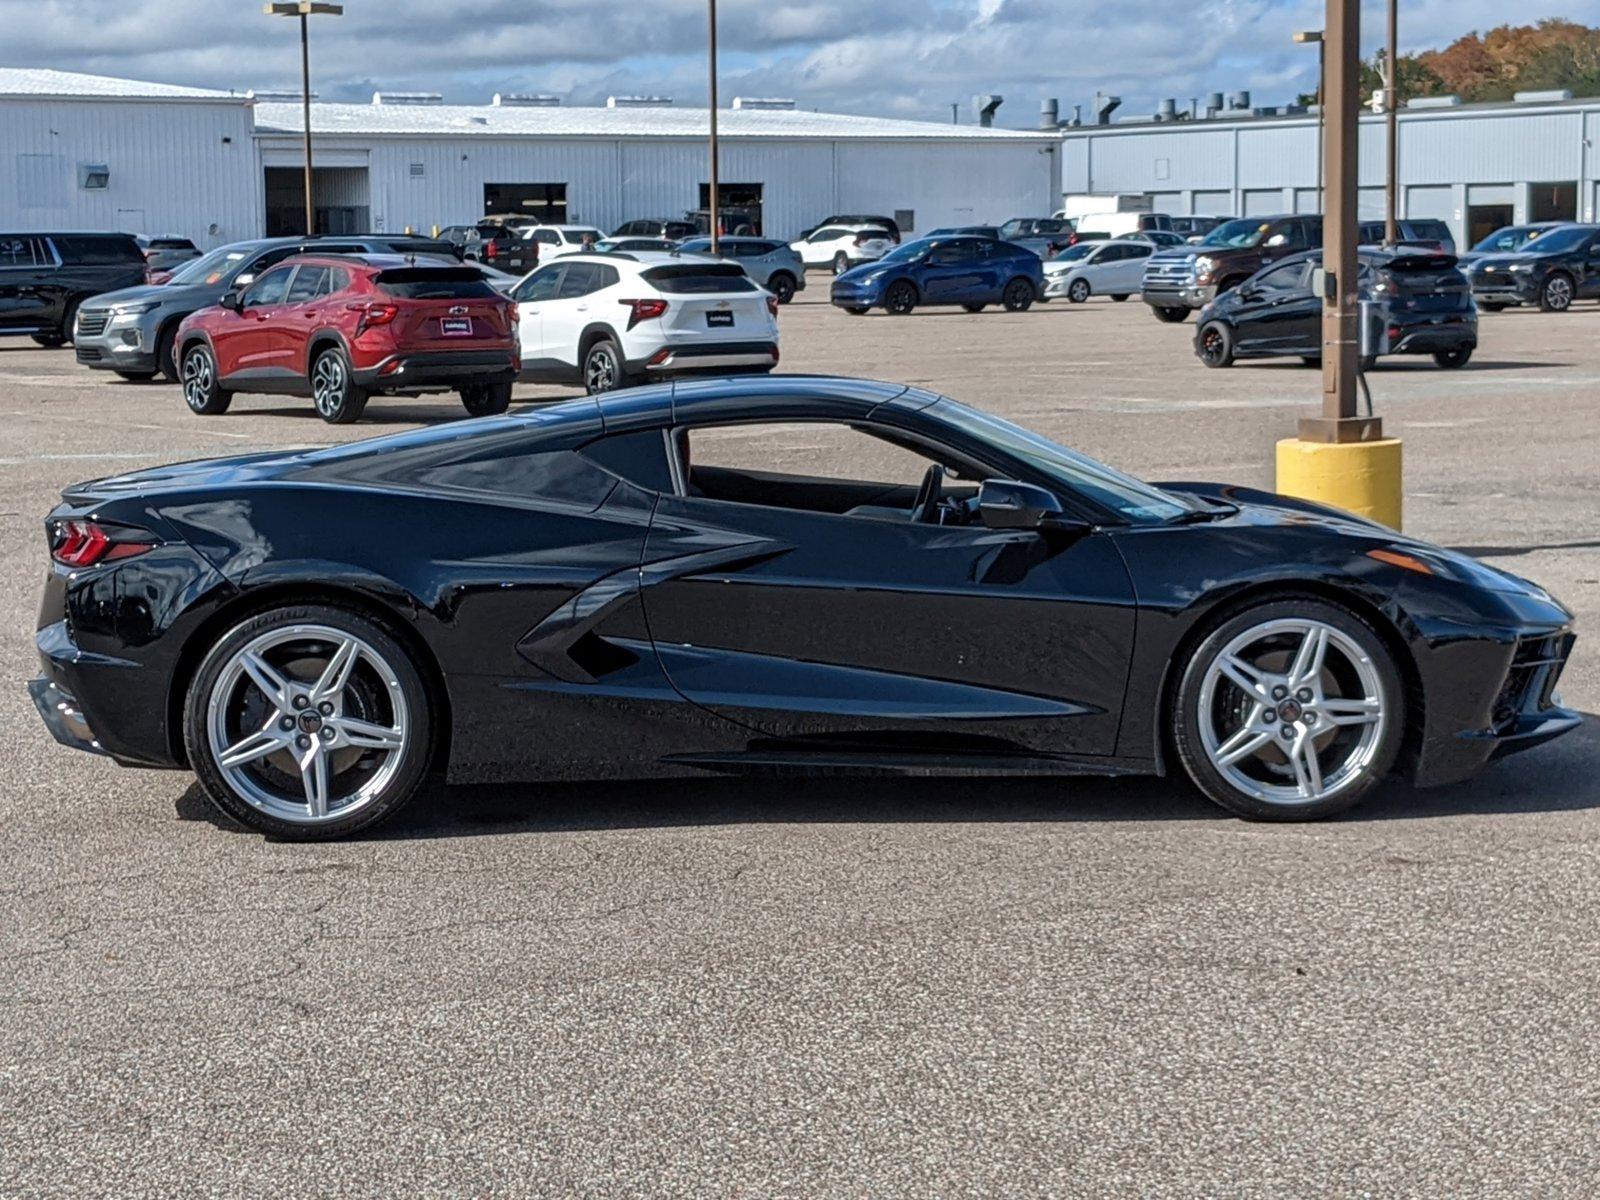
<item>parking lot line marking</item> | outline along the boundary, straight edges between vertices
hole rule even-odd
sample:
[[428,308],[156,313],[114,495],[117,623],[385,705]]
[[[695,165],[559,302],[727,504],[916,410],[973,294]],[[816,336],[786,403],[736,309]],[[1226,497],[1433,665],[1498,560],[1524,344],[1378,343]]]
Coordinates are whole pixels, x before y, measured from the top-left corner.
[[111,460],[157,459],[164,456],[158,453],[108,452],[104,453],[58,454],[40,454],[22,458],[0,458],[0,467],[26,465],[39,462],[52,461],[88,461]]
[[[251,434],[199,428],[188,428],[149,424],[126,423],[124,427],[145,430],[181,433],[193,433],[214,436],[241,439],[249,438]],[[114,422],[112,424],[125,424]]]

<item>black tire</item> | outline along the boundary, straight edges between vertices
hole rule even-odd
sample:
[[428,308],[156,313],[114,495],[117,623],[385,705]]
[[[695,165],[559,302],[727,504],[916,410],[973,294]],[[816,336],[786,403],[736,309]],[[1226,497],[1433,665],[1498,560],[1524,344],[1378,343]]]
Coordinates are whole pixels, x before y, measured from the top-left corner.
[[839,251],[833,258],[831,264],[832,273],[836,276],[841,274],[850,269],[850,262],[847,255],[843,251]]
[[369,397],[369,393],[355,382],[349,359],[341,347],[329,346],[317,353],[311,364],[310,379],[313,392],[313,404],[317,413],[325,422],[335,425],[351,424],[359,420]]
[[[415,796],[425,779],[434,748],[432,713],[436,711],[421,673],[407,650],[382,626],[354,610],[323,604],[298,604],[270,609],[245,618],[218,641],[204,657],[186,692],[183,716],[183,734],[188,760],[211,804],[234,820],[268,835],[294,841],[319,841],[348,836],[389,818]],[[397,766],[376,796],[343,820],[336,815],[312,825],[280,818],[249,801],[229,784],[212,751],[208,728],[212,697],[232,656],[262,634],[297,625],[317,625],[361,639],[390,666],[404,701],[407,724],[406,741]]]
[[176,383],[180,381],[180,370],[177,362],[175,344],[177,327],[175,322],[158,332],[156,355],[157,370],[167,381]]
[[909,315],[915,308],[919,298],[916,287],[911,282],[901,279],[890,285],[884,297],[884,307],[890,314],[898,316]]
[[1458,369],[1465,366],[1471,358],[1474,348],[1464,346],[1449,350],[1441,351],[1434,353],[1433,358],[1437,366],[1446,369]]
[[1479,301],[1477,304],[1478,309],[1485,312],[1496,313],[1504,311],[1508,306],[1505,302],[1491,301]]
[[463,386],[458,392],[461,401],[468,414],[473,417],[499,415],[508,411],[512,398],[512,384],[509,380],[486,384],[471,384]]
[[[1307,821],[1326,817],[1354,806],[1391,772],[1404,739],[1406,724],[1406,692],[1400,672],[1382,637],[1364,618],[1342,605],[1309,596],[1268,599],[1233,611],[1217,623],[1189,655],[1176,686],[1168,719],[1174,750],[1187,775],[1203,794],[1225,809],[1247,819],[1269,821]],[[1259,625],[1281,619],[1312,620],[1342,632],[1369,658],[1377,681],[1384,724],[1365,763],[1349,773],[1350,782],[1319,801],[1286,803],[1253,795],[1239,788],[1217,768],[1205,748],[1201,703],[1206,673],[1217,656],[1236,638]],[[1323,723],[1336,739],[1344,735],[1336,725]],[[1288,718],[1277,718],[1278,729]]]
[[593,343],[585,353],[582,371],[586,394],[599,395],[629,386],[629,381],[621,353],[615,342],[608,338],[603,338]]
[[153,371],[133,371],[117,370],[113,373],[125,381],[137,383],[147,383],[152,381],[158,373]]
[[1235,338],[1231,329],[1220,321],[1211,321],[1199,330],[1197,353],[1204,365],[1211,368],[1230,368],[1235,360]]
[[1129,294],[1116,294],[1111,296],[1112,302],[1121,303],[1126,302],[1129,298]]
[[203,341],[195,341],[187,345],[182,352],[181,379],[185,401],[190,410],[198,415],[219,415],[226,412],[231,404],[232,394],[221,387],[216,361],[210,347]]
[[66,339],[58,334],[50,333],[40,333],[31,335],[31,340],[43,348],[60,348],[66,344]]
[[781,306],[792,302],[796,289],[796,280],[786,273],[778,272],[769,277],[767,284],[767,290],[771,292]]
[[869,311],[869,306],[844,306],[844,311],[851,315],[857,316],[864,315]]
[[1182,323],[1187,321],[1191,311],[1188,307],[1166,306],[1152,306],[1152,311],[1158,320],[1164,323]]
[[1092,294],[1092,289],[1087,280],[1080,278],[1073,281],[1068,287],[1067,298],[1071,303],[1078,304],[1086,302]]
[[966,312],[975,314],[982,312],[988,305],[979,303],[971,303],[961,305]]
[[1542,311],[1549,313],[1565,312],[1570,308],[1575,296],[1575,287],[1572,277],[1561,271],[1556,271],[1548,278],[1540,289],[1539,306]]
[[1002,304],[1007,312],[1023,312],[1028,310],[1036,299],[1036,292],[1031,282],[1023,278],[1017,278],[1008,282],[1002,294]]
[[1301,355],[1302,364],[1306,367],[1320,369],[1322,365],[1322,357],[1315,355]]

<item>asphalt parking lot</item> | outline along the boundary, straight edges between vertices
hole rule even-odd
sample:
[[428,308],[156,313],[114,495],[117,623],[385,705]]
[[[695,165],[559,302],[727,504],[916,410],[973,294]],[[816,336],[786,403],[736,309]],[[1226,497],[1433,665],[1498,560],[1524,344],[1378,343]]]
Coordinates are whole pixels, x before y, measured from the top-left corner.
[[[728,781],[434,791],[366,840],[322,846],[275,845],[215,818],[187,775],[127,771],[54,745],[24,694],[45,548],[40,521],[65,483],[170,460],[348,439],[464,415],[454,401],[374,400],[358,427],[326,427],[303,401],[242,396],[225,418],[191,417],[174,387],[126,384],[16,339],[0,349],[0,806],[7,868],[0,894],[0,951],[7,967],[0,1032],[0,1195],[783,1196],[1591,1196],[1600,1173],[1600,734],[1596,726],[1438,792],[1391,786],[1349,817],[1311,826],[1250,826],[1161,781]],[[1272,446],[1318,398],[1318,375],[1294,362],[1205,371],[1189,353],[1193,326],[1161,326],[1136,302],[851,318],[826,306],[824,277],[782,315],[784,368],[912,381],[1003,414],[1148,478],[1272,483]],[[1572,707],[1600,713],[1600,307],[1484,317],[1478,358],[1458,373],[1402,359],[1371,374],[1377,409],[1406,444],[1406,528],[1538,580],[1578,612],[1581,638],[1562,691]],[[557,389],[518,388],[519,403],[555,399]]]

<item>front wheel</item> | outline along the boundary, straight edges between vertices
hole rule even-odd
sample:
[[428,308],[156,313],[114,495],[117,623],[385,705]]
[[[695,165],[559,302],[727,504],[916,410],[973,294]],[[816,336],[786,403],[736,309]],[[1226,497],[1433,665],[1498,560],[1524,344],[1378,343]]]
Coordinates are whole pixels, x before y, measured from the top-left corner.
[[961,305],[966,312],[975,314],[983,311],[987,306],[981,303],[970,303]]
[[432,747],[431,704],[421,675],[408,652],[381,626],[357,612],[329,605],[292,605],[264,611],[237,624],[206,654],[188,689],[182,718],[187,757],[210,801],[228,816],[267,834],[300,842],[349,835],[386,819],[412,798],[424,779]]
[[847,313],[854,316],[865,315],[869,310],[869,306],[860,306],[852,305],[850,306],[844,306],[843,310]]
[[152,371],[132,371],[118,370],[113,372],[120,378],[128,382],[141,383],[149,383],[155,378],[156,372]]
[[628,385],[620,352],[615,343],[608,339],[603,339],[591,346],[584,357],[583,376],[586,392],[590,395],[600,395]]
[[1164,323],[1182,323],[1187,320],[1191,310],[1185,307],[1167,306],[1153,306],[1152,310],[1157,319]]
[[349,424],[359,420],[368,398],[367,392],[355,383],[348,359],[341,348],[330,347],[319,354],[312,366],[311,379],[314,406],[319,416],[328,424]]
[[231,403],[232,394],[222,388],[215,359],[209,346],[203,342],[197,342],[184,351],[181,369],[181,379],[185,401],[190,410],[199,415],[219,415],[226,412]]
[[1116,294],[1111,296],[1112,301],[1118,303],[1126,302],[1129,298],[1128,294]]
[[1540,309],[1546,312],[1566,312],[1570,307],[1574,298],[1574,286],[1571,278],[1564,274],[1558,273],[1551,276],[1544,284],[1540,292]]
[[1404,688],[1395,662],[1374,627],[1341,605],[1305,597],[1258,603],[1222,622],[1199,644],[1185,666],[1170,715],[1174,747],[1190,778],[1209,799],[1237,815],[1256,820],[1303,821],[1331,815],[1353,806],[1388,774],[1398,754],[1405,730]]
[[1076,279],[1069,286],[1067,294],[1069,301],[1075,304],[1085,303],[1090,297],[1092,290],[1090,285],[1086,280]]
[[1464,346],[1448,350],[1435,352],[1433,357],[1437,366],[1447,369],[1457,369],[1466,365],[1473,353],[1473,348]]
[[831,263],[832,272],[835,276],[840,275],[850,269],[850,263],[847,255],[841,251],[834,256]]
[[907,315],[914,310],[918,298],[916,288],[909,281],[901,280],[891,285],[886,294],[884,306],[889,313],[900,316]]
[[1002,294],[1003,307],[1009,312],[1022,312],[1031,307],[1036,297],[1035,289],[1027,279],[1018,278],[1010,281],[1006,286]]
[[1235,346],[1233,332],[1225,325],[1219,322],[1210,322],[1200,330],[1198,351],[1202,362],[1209,368],[1229,368],[1235,362]]
[[459,389],[458,395],[469,416],[478,417],[503,414],[509,409],[512,397],[512,383],[508,381],[486,384],[470,384]]
[[1508,307],[1507,303],[1494,301],[1479,301],[1477,307],[1482,311],[1496,313],[1504,311]]

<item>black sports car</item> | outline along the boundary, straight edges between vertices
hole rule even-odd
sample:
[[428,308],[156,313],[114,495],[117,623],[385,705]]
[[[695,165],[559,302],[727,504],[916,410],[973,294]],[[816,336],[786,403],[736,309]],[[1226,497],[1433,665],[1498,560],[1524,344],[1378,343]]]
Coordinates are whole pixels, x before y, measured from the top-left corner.
[[[1423,785],[1461,780],[1496,756],[1554,737],[1579,723],[1552,691],[1572,644],[1571,615],[1533,583],[1316,504],[1214,483],[1149,486],[997,418],[916,388],[842,379],[785,376],[681,382],[325,449],[243,456],[139,472],[72,487],[46,522],[52,561],[37,638],[45,673],[30,687],[58,740],[132,765],[191,768],[219,808],[260,829],[293,839],[346,835],[393,814],[435,768],[458,780],[766,771],[1018,773],[1186,773],[1214,801],[1247,818],[1308,819],[1345,809],[1394,768]],[[797,437],[802,450],[857,439],[873,463],[902,462],[898,479],[875,481],[785,473]]]

